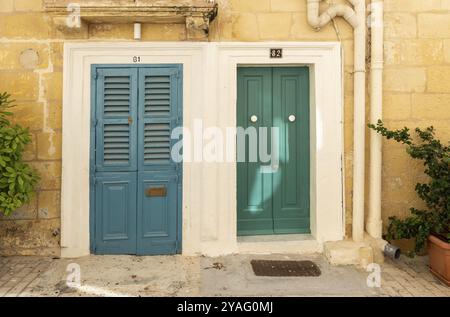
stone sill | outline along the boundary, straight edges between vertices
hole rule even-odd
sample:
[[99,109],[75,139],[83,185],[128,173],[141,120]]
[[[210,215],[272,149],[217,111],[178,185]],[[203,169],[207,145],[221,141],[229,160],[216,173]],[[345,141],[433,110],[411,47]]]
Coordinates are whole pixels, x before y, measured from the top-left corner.
[[[205,40],[208,38],[210,22],[217,16],[218,5],[205,0],[158,0],[154,1],[148,0],[80,0],[76,2],[80,5],[80,15],[81,21],[84,25],[96,23],[132,23],[136,22],[145,23],[171,23],[186,24],[188,40]],[[70,13],[67,8],[69,3],[75,2],[72,0],[44,0],[44,5],[45,11],[53,17],[53,21],[61,28],[66,28],[66,19]]]

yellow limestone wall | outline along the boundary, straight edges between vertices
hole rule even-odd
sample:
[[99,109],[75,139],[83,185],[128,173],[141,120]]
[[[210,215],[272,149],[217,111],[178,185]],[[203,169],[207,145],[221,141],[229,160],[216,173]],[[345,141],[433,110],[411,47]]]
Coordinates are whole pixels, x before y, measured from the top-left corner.
[[[42,179],[37,196],[30,204],[20,209],[10,218],[0,217],[0,254],[27,254],[58,255],[60,238],[61,126],[63,43],[67,40],[132,40],[133,31],[132,24],[114,25],[91,25],[77,33],[63,33],[53,25],[49,16],[43,12],[42,0],[0,0],[0,91],[10,91],[18,106],[14,109],[15,121],[29,127],[33,137],[33,144],[28,148],[26,159],[40,171]],[[384,78],[384,119],[393,128],[434,125],[438,130],[438,135],[446,141],[450,139],[450,0],[385,0],[385,52],[386,66]],[[306,20],[306,0],[219,0],[219,15],[211,26],[210,41],[341,41],[344,49],[345,93],[345,133],[346,213],[347,235],[351,234],[352,169],[353,47],[353,30],[342,20],[337,18],[335,27],[331,24],[317,32],[311,29]],[[414,184],[423,178],[421,165],[410,160],[400,145],[385,141],[383,149],[383,219],[386,223],[388,217],[394,215],[405,216],[411,206],[421,206],[414,192]],[[142,41],[186,41],[186,26],[179,24],[165,25],[147,24],[142,27]]]

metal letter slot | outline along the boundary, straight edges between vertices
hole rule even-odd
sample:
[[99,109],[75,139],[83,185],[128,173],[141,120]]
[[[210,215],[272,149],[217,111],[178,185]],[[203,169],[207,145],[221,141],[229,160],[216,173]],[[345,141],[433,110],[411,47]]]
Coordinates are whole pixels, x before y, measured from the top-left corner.
[[167,194],[167,188],[165,187],[150,187],[152,188],[147,188],[145,191],[146,196],[151,197],[165,197]]

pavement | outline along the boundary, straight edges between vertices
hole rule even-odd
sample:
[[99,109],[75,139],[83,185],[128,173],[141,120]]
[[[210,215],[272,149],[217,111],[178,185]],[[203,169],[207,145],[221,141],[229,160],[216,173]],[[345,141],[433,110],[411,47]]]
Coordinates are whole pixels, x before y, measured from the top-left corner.
[[[274,255],[232,255],[212,258],[208,257],[164,256],[139,257],[135,256],[99,256],[95,255],[74,259],[58,259],[43,257],[20,256],[14,257],[0,257],[0,297],[31,296],[164,296],[285,296],[389,296],[394,297],[417,296],[450,296],[450,289],[428,272],[427,257],[408,258],[403,255],[398,261],[388,260],[378,269],[374,267],[371,273],[354,266],[331,266],[321,254],[301,255]],[[319,277],[259,277],[254,275],[250,263],[251,259],[280,260],[311,260],[318,265],[322,273]],[[378,270],[381,278],[377,281]]]

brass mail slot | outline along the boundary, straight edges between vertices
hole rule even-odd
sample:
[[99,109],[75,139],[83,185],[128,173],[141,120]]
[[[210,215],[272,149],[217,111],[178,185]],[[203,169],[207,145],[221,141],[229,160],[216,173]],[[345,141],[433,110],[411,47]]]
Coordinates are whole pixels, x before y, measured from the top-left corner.
[[146,194],[146,196],[153,197],[163,197],[167,195],[167,188],[165,187],[150,187],[152,188],[147,188],[145,192]]

